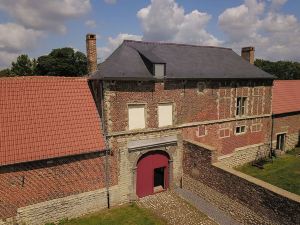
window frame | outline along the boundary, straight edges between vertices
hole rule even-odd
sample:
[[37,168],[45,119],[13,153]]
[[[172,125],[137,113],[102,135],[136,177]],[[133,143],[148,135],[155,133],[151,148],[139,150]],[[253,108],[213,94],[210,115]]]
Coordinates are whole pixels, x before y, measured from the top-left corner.
[[[247,132],[247,128],[246,125],[237,125],[239,126],[235,126],[235,135],[241,135],[246,133]],[[240,131],[239,132],[236,130],[240,129]],[[243,132],[242,129],[242,128],[244,128]]]
[[236,102],[236,113],[235,113],[237,117],[239,117],[246,116],[247,112],[247,99],[248,101],[247,97],[243,96],[239,96],[241,97],[237,97]]

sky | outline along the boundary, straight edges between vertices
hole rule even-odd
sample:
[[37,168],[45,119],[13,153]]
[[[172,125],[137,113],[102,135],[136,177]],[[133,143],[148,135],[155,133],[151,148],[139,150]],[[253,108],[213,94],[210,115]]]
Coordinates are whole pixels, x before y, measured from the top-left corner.
[[231,48],[239,54],[241,47],[255,46],[255,57],[274,61],[281,60],[287,60],[300,61],[300,0],[295,0],[0,0],[0,68],[6,68],[21,54],[28,54],[32,59],[50,53],[53,48],[70,47],[85,53],[85,34],[94,32],[97,36],[97,44],[98,60],[103,61],[126,39],[149,41],[171,42],[202,45],[218,46]]

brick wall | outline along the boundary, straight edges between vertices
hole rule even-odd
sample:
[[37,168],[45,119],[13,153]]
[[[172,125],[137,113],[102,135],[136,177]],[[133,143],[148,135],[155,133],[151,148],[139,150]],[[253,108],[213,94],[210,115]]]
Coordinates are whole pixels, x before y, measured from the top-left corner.
[[[124,81],[114,83],[108,82],[104,82],[105,90],[104,100],[105,104],[106,123],[109,134],[115,134],[121,132],[128,132],[128,104],[137,103],[142,103],[146,105],[146,128],[142,132],[146,132],[154,129],[158,129],[158,119],[157,108],[159,103],[168,102],[172,102],[174,107],[173,118],[174,125],[170,129],[185,127],[183,134],[185,138],[193,139],[203,143],[215,146],[219,150],[219,156],[233,153],[235,149],[245,146],[269,142],[269,134],[268,129],[270,125],[271,99],[271,83],[266,81],[256,82],[217,82],[213,81],[207,82],[203,82],[205,89],[199,89],[199,82],[195,81],[189,81],[184,83],[180,81],[167,81],[163,83],[147,82],[138,83],[137,81]],[[247,97],[246,117],[236,118],[235,114],[236,108],[236,99],[239,95]],[[246,125],[246,133],[241,135],[235,135],[235,127],[238,125]],[[199,129],[203,129],[203,123],[205,123],[204,130],[206,130],[204,134],[199,134]],[[219,133],[226,132],[226,137]]]
[[[246,175],[242,175],[238,172],[221,165],[212,164],[216,161],[216,153],[214,149],[210,147],[206,147],[196,142],[190,141],[184,141],[183,171],[184,175],[184,181],[190,179],[185,179],[185,176],[190,177],[195,181],[203,183],[234,200],[242,203],[262,217],[266,216],[276,224],[284,224],[288,225],[300,223],[300,199],[297,195],[290,193],[261,181],[254,181],[257,180]],[[185,188],[189,188],[189,182],[183,182]]]
[[284,133],[286,133],[286,149],[284,150],[290,150],[294,148],[299,142],[300,130],[300,112],[296,112],[294,113],[275,115],[273,119],[274,120],[273,125],[273,143],[272,147],[276,149],[276,138],[277,134]]
[[[0,190],[0,219],[17,216],[17,209],[34,204],[68,196],[100,189],[105,187],[105,156],[98,153],[55,159],[47,161],[43,161],[27,163],[12,166],[0,167],[0,179],[1,183]],[[113,185],[117,184],[116,167],[116,162],[115,157],[110,157],[110,184]]]

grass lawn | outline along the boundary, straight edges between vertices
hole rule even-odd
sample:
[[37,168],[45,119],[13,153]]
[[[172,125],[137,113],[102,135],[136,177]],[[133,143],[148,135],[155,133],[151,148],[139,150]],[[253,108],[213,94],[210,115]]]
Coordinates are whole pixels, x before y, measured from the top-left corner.
[[262,180],[271,184],[279,187],[293,193],[300,195],[300,158],[299,154],[300,152],[300,148],[296,148],[296,149],[285,154],[273,160],[273,162],[268,162],[264,165],[264,169],[260,169],[256,167],[249,165],[249,164],[235,169],[244,173]]
[[105,210],[78,218],[69,220],[63,220],[59,222],[59,225],[166,225],[167,223],[162,219],[158,217],[149,211],[145,209],[140,208],[135,204],[129,204],[131,205],[126,205],[119,207],[114,208]]

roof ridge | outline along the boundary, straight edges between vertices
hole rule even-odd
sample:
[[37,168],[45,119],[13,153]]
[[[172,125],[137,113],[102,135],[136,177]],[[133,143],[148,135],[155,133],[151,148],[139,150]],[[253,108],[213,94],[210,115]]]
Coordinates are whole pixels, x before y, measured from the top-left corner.
[[20,80],[24,79],[28,80],[45,79],[49,80],[53,79],[52,80],[58,79],[75,80],[86,80],[89,78],[87,77],[73,77],[57,76],[43,76],[39,75],[41,76],[20,76],[4,77],[0,77],[0,80]]
[[148,41],[144,41],[128,40],[126,39],[122,42],[125,43],[140,43],[145,44],[162,45],[167,45],[184,46],[198,47],[213,48],[217,48],[221,49],[232,50],[232,48],[223,47],[215,46],[208,46],[192,44],[181,43],[167,42],[162,42]]

